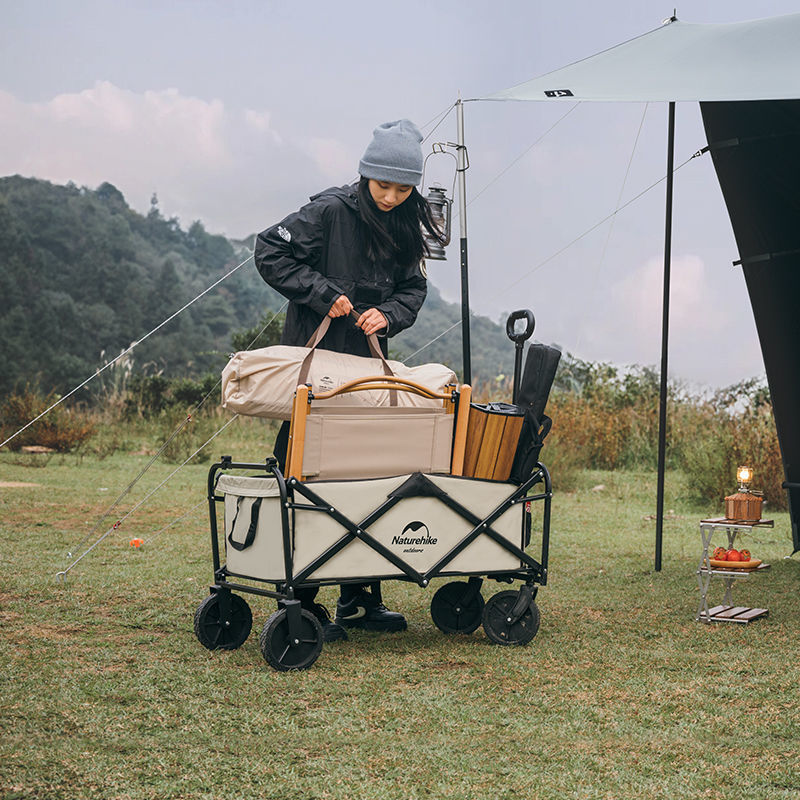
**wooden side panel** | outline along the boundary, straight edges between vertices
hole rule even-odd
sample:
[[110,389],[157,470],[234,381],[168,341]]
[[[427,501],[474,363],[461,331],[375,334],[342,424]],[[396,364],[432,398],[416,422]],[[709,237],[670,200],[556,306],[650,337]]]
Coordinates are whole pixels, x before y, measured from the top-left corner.
[[505,418],[505,424],[502,440],[495,465],[492,479],[504,481],[509,478],[513,464],[524,418],[521,416],[509,416]]
[[493,475],[498,453],[505,429],[506,417],[500,414],[485,414],[487,420],[475,469],[474,477],[484,479],[491,479]]
[[464,465],[468,425],[470,416],[471,386],[465,383],[461,388],[455,426],[451,464],[451,474],[461,476],[464,472]]
[[290,428],[287,457],[286,472],[287,477],[293,477],[300,481],[302,480],[302,466],[304,454],[306,423],[309,404],[308,400],[309,390],[308,385],[302,385],[297,388],[294,400]]
[[468,413],[469,415],[469,420],[466,439],[466,446],[464,464],[464,475],[470,477],[474,476],[488,415],[474,408],[470,408]]

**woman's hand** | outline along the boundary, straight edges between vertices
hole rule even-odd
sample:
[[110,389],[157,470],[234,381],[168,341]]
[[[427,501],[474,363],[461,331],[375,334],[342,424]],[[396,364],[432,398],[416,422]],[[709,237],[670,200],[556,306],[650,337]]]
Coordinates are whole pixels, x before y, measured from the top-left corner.
[[352,304],[346,295],[341,294],[334,302],[328,312],[329,317],[334,318],[347,315],[351,312],[353,308]]
[[371,308],[364,312],[357,320],[356,325],[362,329],[367,336],[388,327],[388,322],[382,312],[375,308]]

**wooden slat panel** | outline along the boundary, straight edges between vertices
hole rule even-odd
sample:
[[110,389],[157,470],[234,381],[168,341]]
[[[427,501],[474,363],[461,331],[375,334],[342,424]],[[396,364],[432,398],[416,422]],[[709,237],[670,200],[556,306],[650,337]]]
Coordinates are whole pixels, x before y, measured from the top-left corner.
[[735,618],[740,614],[749,610],[749,607],[731,607],[715,615],[716,616],[722,618]]
[[468,477],[474,476],[482,441],[488,415],[470,406],[469,411],[463,474]]
[[751,620],[759,617],[768,615],[768,610],[761,608],[750,608],[738,615],[738,618],[743,619]]
[[493,475],[498,453],[503,436],[503,432],[505,427],[506,417],[500,414],[485,414],[487,419],[476,466],[474,477],[484,479],[491,479]]
[[492,476],[494,480],[499,480],[504,481],[508,479],[512,468],[522,426],[524,417],[520,416],[506,416],[502,440]]

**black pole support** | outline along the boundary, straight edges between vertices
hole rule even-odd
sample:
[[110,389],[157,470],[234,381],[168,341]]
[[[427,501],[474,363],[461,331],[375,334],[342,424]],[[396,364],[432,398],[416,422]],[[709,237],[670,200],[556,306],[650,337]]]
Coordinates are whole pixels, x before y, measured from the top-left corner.
[[461,287],[462,327],[462,349],[463,383],[471,385],[471,360],[469,291],[468,280],[468,265],[467,238],[461,238],[460,243]]
[[657,478],[655,562],[655,571],[660,571],[662,566],[663,526],[664,491],[666,451],[668,364],[669,305],[670,295],[673,193],[675,122],[675,102],[669,102],[668,131],[665,229],[664,266],[662,310],[662,335],[659,413],[659,432]]

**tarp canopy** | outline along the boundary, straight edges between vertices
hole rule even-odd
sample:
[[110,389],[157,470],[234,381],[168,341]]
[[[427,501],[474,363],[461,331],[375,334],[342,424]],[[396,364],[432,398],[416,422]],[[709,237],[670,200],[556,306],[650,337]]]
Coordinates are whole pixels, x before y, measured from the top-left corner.
[[477,98],[481,100],[658,102],[759,100],[800,98],[800,13],[773,18],[726,24],[685,23],[673,18],[654,30],[558,70],[488,96]]
[[[797,222],[797,188],[800,178],[800,13],[739,23],[711,24],[682,23],[673,16],[657,29],[548,74],[477,100],[644,102],[700,102],[709,143],[735,233],[763,353],[787,484],[794,551],[800,551],[800,426],[797,421],[800,398],[800,314],[795,310],[800,286],[800,240]],[[657,530],[657,569],[660,562],[660,538]],[[659,481],[663,481],[663,462],[660,456]],[[658,505],[659,531],[662,508]],[[665,246],[665,263],[670,249]]]

